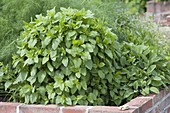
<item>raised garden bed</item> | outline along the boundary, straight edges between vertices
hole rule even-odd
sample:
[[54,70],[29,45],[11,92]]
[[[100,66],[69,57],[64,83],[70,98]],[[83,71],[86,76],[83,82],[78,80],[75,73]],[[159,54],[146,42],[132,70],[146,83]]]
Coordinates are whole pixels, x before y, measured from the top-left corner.
[[[163,90],[158,94],[152,94],[148,96],[141,96],[137,97],[126,104],[124,105],[127,105],[129,109],[122,111],[124,110],[120,110],[120,107],[110,106],[71,106],[67,107],[54,105],[29,105],[21,103],[16,103],[0,102],[0,112],[3,113],[170,113],[170,90]],[[170,86],[169,87],[170,89]]]

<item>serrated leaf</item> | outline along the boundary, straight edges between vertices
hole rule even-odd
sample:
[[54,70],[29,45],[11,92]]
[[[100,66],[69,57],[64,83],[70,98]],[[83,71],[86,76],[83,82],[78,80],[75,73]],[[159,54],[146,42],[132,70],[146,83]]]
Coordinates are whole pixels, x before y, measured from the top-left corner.
[[113,56],[112,51],[108,49],[106,49],[105,52],[112,60]]
[[42,62],[42,64],[44,64],[49,61],[49,57],[47,56],[45,57],[43,57]]
[[96,31],[91,31],[89,35],[89,36],[94,37],[99,36],[99,33]]
[[105,77],[105,75],[101,69],[100,71],[99,69],[98,74],[101,79],[104,79]]
[[68,105],[72,105],[72,101],[71,98],[67,97],[66,100],[66,104]]
[[49,63],[51,62],[47,62],[47,66],[50,71],[53,72],[53,66]]
[[64,83],[62,83],[59,87],[61,91],[63,91],[65,86],[64,87]]
[[105,63],[104,62],[100,62],[99,66],[100,68],[105,66]]
[[30,101],[32,104],[36,102],[38,97],[38,94],[34,93],[30,95]]
[[6,91],[9,87],[10,85],[11,87],[12,82],[10,81],[6,81],[5,84],[5,89]]
[[126,57],[122,56],[120,59],[120,62],[122,66],[125,66],[126,62]]
[[62,60],[62,63],[66,68],[68,64],[68,58],[67,57]]
[[88,60],[84,62],[87,69],[88,68],[90,71],[92,69],[93,65],[93,64],[92,60]]
[[81,76],[81,75],[78,71],[76,74],[77,79],[78,78],[82,77]]
[[157,94],[159,93],[159,89],[155,87],[150,87],[150,91],[154,93],[158,93]]
[[25,80],[26,80],[27,76],[28,76],[28,72],[24,71],[23,71],[19,73],[19,76],[18,76],[21,82]]
[[87,86],[86,81],[82,81],[81,83],[81,87],[82,86],[84,90],[87,90]]
[[54,39],[52,42],[52,49],[55,50],[56,50],[60,42],[60,40],[58,39]]
[[38,56],[35,56],[34,58],[34,62],[37,63],[38,63],[39,59],[38,60]]
[[58,95],[56,98],[55,103],[56,104],[61,104],[62,100],[62,97]]
[[106,77],[110,84],[111,82],[112,84],[113,75],[111,74],[107,74]]
[[37,73],[38,78],[38,82],[41,83],[43,82],[46,76],[46,72],[42,70]]
[[24,66],[23,67],[28,64],[30,65],[34,63],[33,59],[32,58],[29,58],[24,62]]
[[37,67],[33,66],[35,67],[32,67],[31,72],[31,76],[34,76],[37,72]]
[[38,90],[42,96],[45,96],[46,91],[45,87],[42,86],[38,88]]
[[37,42],[37,39],[33,39],[31,38],[28,43],[28,47],[34,47]]
[[85,67],[81,68],[80,72],[81,72],[82,75],[86,76],[87,71]]
[[56,57],[57,53],[56,51],[50,51],[50,56],[51,60],[56,61]]
[[76,31],[69,31],[67,36],[70,37],[74,36],[75,34],[76,36]]
[[75,59],[73,61],[75,68],[79,68],[81,66],[82,62],[83,61],[79,58]]

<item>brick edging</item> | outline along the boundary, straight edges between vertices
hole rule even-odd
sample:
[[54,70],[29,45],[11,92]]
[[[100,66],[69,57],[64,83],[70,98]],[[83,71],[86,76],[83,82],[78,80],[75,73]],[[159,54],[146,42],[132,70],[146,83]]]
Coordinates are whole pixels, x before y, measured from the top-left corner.
[[53,105],[29,105],[21,103],[20,103],[0,102],[0,113],[170,113],[170,88],[169,86],[169,90],[163,90],[158,94],[152,94],[148,96],[141,96],[137,97],[129,102],[125,104],[129,109],[123,111],[119,109],[121,107],[111,106],[68,106],[68,107]]

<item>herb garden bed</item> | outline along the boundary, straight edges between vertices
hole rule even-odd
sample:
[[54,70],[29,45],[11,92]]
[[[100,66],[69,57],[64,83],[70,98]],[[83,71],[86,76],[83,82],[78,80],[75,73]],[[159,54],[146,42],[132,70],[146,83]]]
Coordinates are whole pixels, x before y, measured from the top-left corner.
[[[21,103],[14,103],[0,102],[0,109],[1,113],[170,113],[170,90],[163,90],[158,94],[152,94],[148,96],[141,96],[137,97],[126,104],[124,105],[128,105],[128,107],[129,109],[122,111],[124,110],[120,110],[120,107],[110,106],[71,106],[67,107],[52,105],[29,105]],[[170,89],[170,86],[169,87]]]

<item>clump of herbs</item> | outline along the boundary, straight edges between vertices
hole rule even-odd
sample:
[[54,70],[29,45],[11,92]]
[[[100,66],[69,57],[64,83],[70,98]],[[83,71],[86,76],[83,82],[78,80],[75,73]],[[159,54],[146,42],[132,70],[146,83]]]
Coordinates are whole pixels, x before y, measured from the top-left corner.
[[[13,80],[6,81],[5,89],[16,92],[11,96],[15,100],[19,100],[26,103],[37,103],[46,104],[51,103],[69,105],[74,105],[78,104],[83,105],[120,105],[130,100],[140,94],[146,95],[151,92],[158,93],[161,86],[167,87],[166,85],[170,83],[169,64],[160,50],[155,48],[157,45],[144,40],[145,37],[137,37],[141,31],[137,34],[133,32],[129,32],[133,27],[134,24],[129,24],[131,29],[122,33],[132,35],[121,40],[118,38],[122,35],[115,35],[100,19],[96,18],[92,12],[88,10],[79,10],[68,8],[69,9],[61,8],[61,12],[55,13],[55,9],[47,11],[47,16],[37,15],[35,20],[29,23],[25,23],[24,30],[18,40],[18,49],[17,54],[13,55],[13,61],[14,75]],[[143,39],[144,43],[141,42]]]

